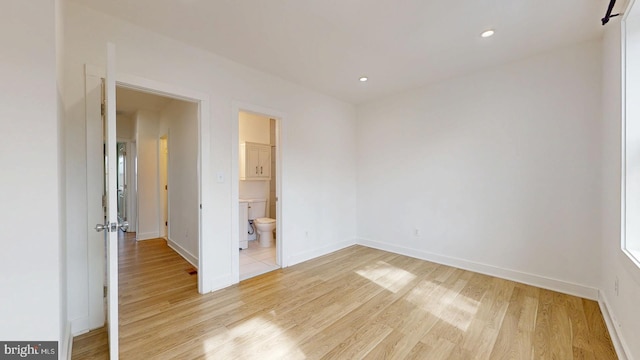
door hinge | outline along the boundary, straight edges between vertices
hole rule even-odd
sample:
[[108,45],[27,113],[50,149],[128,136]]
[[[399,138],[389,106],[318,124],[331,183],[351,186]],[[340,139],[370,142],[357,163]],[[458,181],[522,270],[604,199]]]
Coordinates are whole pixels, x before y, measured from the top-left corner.
[[106,207],[107,198],[106,194],[103,194],[102,199],[102,206],[105,207]]
[[107,286],[103,286],[103,297],[106,298],[108,294],[108,288]]
[[101,79],[101,115],[104,116],[106,111],[105,105],[106,103],[106,89],[105,78]]

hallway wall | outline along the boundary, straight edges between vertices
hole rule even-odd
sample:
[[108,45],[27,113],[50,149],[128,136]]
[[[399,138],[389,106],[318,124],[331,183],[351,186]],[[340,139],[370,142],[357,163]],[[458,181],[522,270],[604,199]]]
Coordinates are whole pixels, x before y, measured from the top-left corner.
[[137,164],[138,226],[136,236],[137,240],[153,239],[160,236],[159,229],[160,225],[159,204],[160,206],[158,175],[158,138],[160,114],[156,112],[147,110],[140,110],[135,114],[136,128]]
[[[197,268],[199,255],[198,232],[199,204],[198,181],[198,104],[177,100],[173,100],[160,112],[159,137],[168,134],[169,159],[168,163],[169,207],[169,245]],[[158,189],[162,192],[162,183]]]

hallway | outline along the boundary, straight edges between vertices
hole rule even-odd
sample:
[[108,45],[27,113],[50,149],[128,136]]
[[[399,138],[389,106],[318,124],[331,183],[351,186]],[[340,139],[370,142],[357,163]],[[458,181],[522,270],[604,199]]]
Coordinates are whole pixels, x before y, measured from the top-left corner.
[[[166,319],[165,311],[178,303],[188,305],[191,301],[195,304],[202,300],[197,291],[197,275],[189,274],[195,268],[167,245],[165,239],[157,239],[136,242],[134,233],[126,233],[119,232],[119,288],[120,354],[123,359],[134,358],[141,348],[157,347],[157,337],[150,337],[148,329],[152,328],[158,331],[153,333],[159,336],[162,330],[154,325]],[[108,348],[106,328],[102,328],[74,338],[72,359],[108,359]]]

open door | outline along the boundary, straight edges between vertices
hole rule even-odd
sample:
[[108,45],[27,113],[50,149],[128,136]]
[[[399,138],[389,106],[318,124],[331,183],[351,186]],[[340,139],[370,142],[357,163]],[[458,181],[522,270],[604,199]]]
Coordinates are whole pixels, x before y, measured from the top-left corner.
[[118,359],[118,258],[118,232],[120,227],[126,227],[127,223],[119,223],[117,209],[118,192],[117,185],[117,155],[116,134],[115,77],[115,46],[109,42],[107,46],[107,61],[106,74],[104,82],[104,114],[103,119],[104,129],[103,134],[104,138],[105,180],[105,194],[104,198],[105,212],[104,222],[95,226],[96,231],[104,231],[107,266],[107,303],[107,320],[110,356],[111,360]]

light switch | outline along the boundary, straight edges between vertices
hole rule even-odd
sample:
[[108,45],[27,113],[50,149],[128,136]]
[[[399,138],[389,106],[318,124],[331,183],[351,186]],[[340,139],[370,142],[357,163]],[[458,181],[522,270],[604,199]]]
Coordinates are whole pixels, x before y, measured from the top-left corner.
[[224,183],[224,173],[222,172],[217,172],[217,182],[220,183]]

